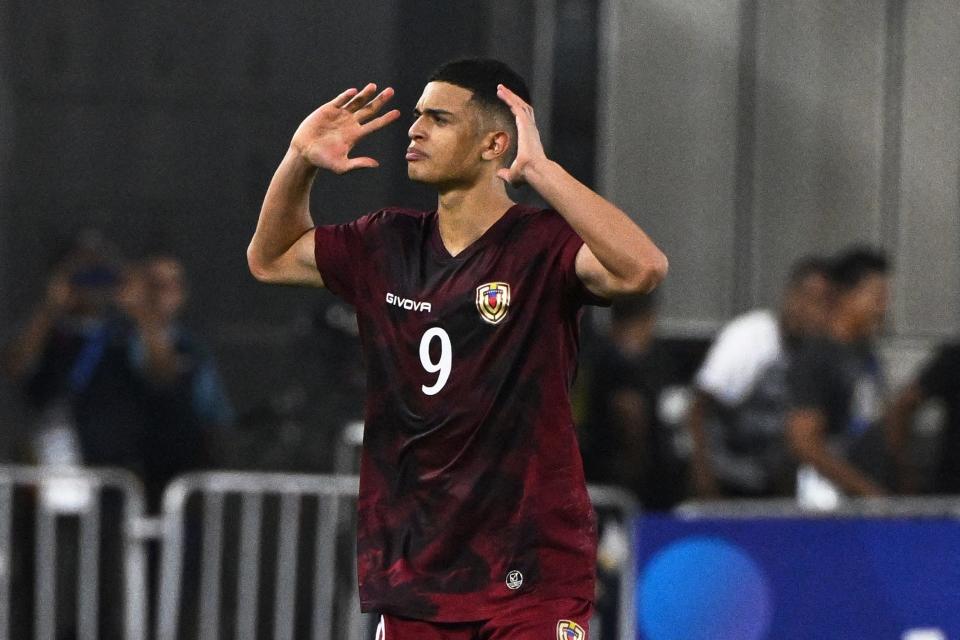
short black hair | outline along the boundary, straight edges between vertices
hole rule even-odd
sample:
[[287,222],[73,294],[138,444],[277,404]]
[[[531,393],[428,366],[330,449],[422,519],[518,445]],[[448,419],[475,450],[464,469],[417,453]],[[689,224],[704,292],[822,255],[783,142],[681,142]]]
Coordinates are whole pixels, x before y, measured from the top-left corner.
[[828,259],[817,255],[809,255],[800,258],[791,266],[787,281],[787,287],[791,289],[800,285],[810,276],[818,275],[832,281],[832,265]]
[[887,274],[890,268],[890,263],[885,253],[878,249],[864,245],[856,245],[845,250],[834,259],[831,271],[831,280],[840,290],[850,290],[855,288],[869,276],[878,274],[883,275]]
[[510,163],[516,151],[516,141],[517,135],[514,118],[508,106],[497,96],[497,86],[503,84],[528,104],[532,104],[529,90],[523,78],[506,64],[496,59],[482,58],[466,58],[445,63],[428,78],[428,82],[445,82],[469,90],[473,94],[471,100],[476,102],[481,109],[502,119],[510,127],[511,139],[511,147],[506,159]]
[[503,84],[527,103],[532,104],[528,88],[522,77],[507,65],[499,60],[484,58],[469,58],[452,61],[444,64],[429,77],[428,82],[446,82],[470,90],[473,94],[473,99],[485,107],[501,110],[508,116],[513,117],[508,108],[497,95],[497,85]]

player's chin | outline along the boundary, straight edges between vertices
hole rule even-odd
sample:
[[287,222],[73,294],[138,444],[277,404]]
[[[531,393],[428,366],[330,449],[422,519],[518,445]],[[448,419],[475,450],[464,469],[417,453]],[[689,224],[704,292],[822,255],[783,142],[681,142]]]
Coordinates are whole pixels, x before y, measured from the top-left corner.
[[418,167],[416,162],[408,162],[407,169],[408,178],[412,181],[425,184],[432,184],[436,181],[431,178],[429,173],[425,171],[422,167]]

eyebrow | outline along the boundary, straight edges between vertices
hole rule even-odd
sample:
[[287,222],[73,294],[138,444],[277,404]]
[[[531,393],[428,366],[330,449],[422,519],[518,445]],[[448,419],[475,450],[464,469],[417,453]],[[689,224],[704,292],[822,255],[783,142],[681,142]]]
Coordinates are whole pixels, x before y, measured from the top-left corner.
[[446,110],[440,109],[429,108],[422,110],[415,108],[413,110],[413,115],[416,117],[426,114],[432,116],[436,116],[441,115],[454,117],[454,113]]

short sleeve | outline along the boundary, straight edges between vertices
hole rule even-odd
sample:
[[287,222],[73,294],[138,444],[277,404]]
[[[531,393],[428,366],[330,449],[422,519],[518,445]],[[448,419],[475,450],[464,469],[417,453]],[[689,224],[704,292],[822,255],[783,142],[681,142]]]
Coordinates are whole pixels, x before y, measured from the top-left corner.
[[327,289],[353,306],[357,305],[364,276],[363,269],[368,265],[365,237],[382,217],[383,211],[366,215],[352,222],[342,224],[319,226],[315,228],[315,257],[318,270]]
[[943,398],[955,395],[960,385],[960,345],[955,344],[945,346],[940,349],[932,360],[923,370],[918,378],[918,383],[925,394],[932,397]]
[[788,375],[789,404],[791,409],[816,409],[827,411],[830,404],[830,397],[833,387],[831,372],[832,368],[829,363],[829,356],[825,347],[817,342],[811,342],[802,346],[798,355],[789,368]]
[[759,311],[736,319],[723,328],[708,353],[695,381],[697,387],[728,407],[738,406],[748,396],[755,386],[757,378],[781,355],[780,337],[776,319],[769,312]]
[[559,257],[559,264],[563,282],[565,296],[576,307],[586,305],[609,306],[611,301],[595,294],[589,290],[576,273],[576,257],[584,242],[574,230],[561,218],[561,227],[558,240],[558,244],[560,248]]

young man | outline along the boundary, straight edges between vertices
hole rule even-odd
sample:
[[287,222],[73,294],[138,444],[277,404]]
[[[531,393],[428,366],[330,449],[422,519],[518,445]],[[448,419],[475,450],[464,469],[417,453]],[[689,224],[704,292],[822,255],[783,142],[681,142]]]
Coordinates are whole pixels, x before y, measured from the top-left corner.
[[[570,176],[544,155],[523,81],[502,63],[485,59],[449,63],[432,76],[414,110],[406,155],[409,177],[438,190],[438,210],[427,213],[389,207],[346,224],[314,227],[307,200],[318,168],[338,173],[378,165],[374,159],[348,157],[357,140],[399,118],[397,110],[376,117],[393,90],[349,89],[308,116],[295,133],[288,152],[270,184],[247,256],[251,271],[260,281],[326,287],[356,307],[368,378],[365,443],[362,454],[358,536],[358,567],[362,608],[383,612],[382,629],[387,639],[474,638],[583,638],[594,592],[595,529],[574,434],[568,398],[577,349],[577,319],[580,306],[622,294],[649,291],[665,276],[667,261],[648,237],[621,211]],[[539,211],[512,203],[505,189],[506,182],[530,184],[556,211]]]
[[798,477],[798,499],[816,504],[831,505],[841,494],[857,496],[878,496],[887,493],[881,478],[886,452],[880,426],[882,416],[885,385],[881,365],[872,343],[882,330],[889,298],[888,262],[883,254],[873,249],[855,247],[840,255],[831,271],[835,289],[834,306],[825,337],[809,339],[788,371],[790,402],[786,424],[788,442],[801,467]]
[[693,488],[698,496],[706,498],[723,496],[742,497],[792,496],[795,492],[795,471],[787,445],[784,420],[788,405],[786,374],[790,362],[796,355],[804,338],[822,335],[825,331],[831,302],[830,267],[826,260],[808,256],[791,267],[780,310],[756,309],[731,320],[719,333],[694,380],[695,393],[687,424],[693,441],[691,472]]

